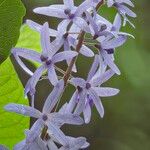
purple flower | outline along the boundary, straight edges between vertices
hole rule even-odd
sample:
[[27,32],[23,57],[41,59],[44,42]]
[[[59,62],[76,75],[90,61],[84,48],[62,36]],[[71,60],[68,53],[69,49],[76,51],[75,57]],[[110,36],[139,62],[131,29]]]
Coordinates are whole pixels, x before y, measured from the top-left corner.
[[5,145],[0,145],[0,150],[7,150],[9,149],[4,146]]
[[116,7],[119,13],[123,16],[124,20],[124,24],[125,26],[126,22],[129,22],[134,28],[134,26],[129,20],[127,17],[128,16],[135,18],[136,16],[136,14],[125,5],[128,5],[132,7],[134,7],[134,4],[129,0],[107,0],[107,3],[108,7],[112,7],[112,6]]
[[115,51],[115,47],[116,48],[124,44],[127,39],[127,36],[121,35],[115,38],[112,38],[112,36],[109,36],[104,39],[100,40],[102,39],[98,39],[98,40],[100,43],[100,45],[96,45],[96,46],[99,50],[99,54],[102,58],[103,62],[113,70],[116,74],[120,75],[120,71],[116,65],[115,66],[114,59],[114,55],[113,55]]
[[[80,30],[78,29],[75,31],[75,25],[71,25],[73,26],[68,32],[67,30],[68,22],[65,20],[61,22],[58,26],[57,31],[55,29],[53,32],[53,29],[49,29],[49,35],[52,36],[56,37],[56,38],[52,43],[52,45],[55,45],[56,52],[57,51],[63,46],[65,51],[70,51],[72,46],[75,49],[77,45],[78,41],[72,34],[69,33],[76,32],[75,33],[79,31],[80,33]],[[89,49],[89,48],[84,45],[83,44],[80,50],[80,53],[85,56],[88,57],[93,57],[94,55],[93,51]],[[40,29],[42,26],[32,21],[28,20],[27,19],[27,24],[33,29],[37,30],[39,32],[42,30]],[[74,64],[73,71],[76,72],[77,72],[76,66]],[[68,59],[67,62],[68,66],[69,65],[71,60]]]
[[[119,90],[117,89],[106,87],[100,87],[101,84],[105,82],[109,79],[114,75],[114,72],[111,70],[109,70],[95,78],[94,77],[95,74],[98,68],[99,62],[99,57],[100,56],[96,55],[94,62],[88,75],[88,77],[86,81],[84,79],[80,78],[72,78],[70,82],[76,87],[76,90],[71,99],[67,107],[68,112],[73,112],[73,109],[75,114],[80,114],[83,112],[86,124],[87,123],[89,123],[91,116],[91,108],[93,105],[94,104],[101,117],[105,116],[104,115],[104,110],[103,106],[99,97],[106,97],[113,96],[117,94],[118,94]],[[74,109],[75,105],[76,107],[74,111]],[[77,107],[76,105],[77,103]]]
[[[18,104],[9,104],[5,106],[5,110],[12,112],[13,112],[24,115],[25,116],[29,116],[35,118],[37,118],[37,121],[36,121],[34,126],[35,130],[33,131],[34,135],[29,137],[29,141],[33,139],[36,135],[40,135],[42,126],[46,125],[47,127],[48,125],[48,129],[55,138],[63,145],[67,145],[67,140],[66,142],[65,136],[61,130],[59,129],[59,125],[62,124],[72,124],[79,125],[83,124],[83,120],[77,115],[69,114],[62,115],[64,114],[53,112],[51,114],[51,112],[55,106],[58,101],[59,98],[63,91],[64,87],[64,82],[62,79],[54,88],[46,100],[42,112],[32,107]],[[58,123],[58,127],[57,125]]]
[[[41,42],[42,50],[41,54],[35,51],[22,48],[16,48],[12,49],[12,52],[15,57],[17,61],[24,70],[32,76],[27,83],[26,87],[25,88],[25,93],[26,95],[29,91],[30,93],[30,95],[34,97],[35,91],[35,87],[37,83],[45,70],[46,71],[48,72],[48,78],[52,84],[52,85],[56,85],[58,81],[57,75],[55,71],[55,63],[57,63],[64,60],[69,60],[77,55],[78,55],[78,53],[74,51],[68,51],[57,53],[56,53],[58,49],[53,45],[50,42],[49,34],[49,30],[48,23],[45,23],[42,28],[41,31]],[[35,61],[41,64],[41,66],[33,73],[29,70],[21,60],[19,57],[22,57],[31,61]]]
[[68,22],[68,25],[71,21],[72,22],[78,26],[78,27],[87,32],[89,32],[89,28],[87,23],[82,17],[83,12],[89,8],[93,6],[93,3],[88,1],[84,1],[81,5],[77,7],[74,5],[74,1],[72,0],[63,0],[64,4],[62,5],[51,5],[47,7],[41,7],[34,9],[35,14],[36,13],[45,15],[59,18],[64,19]]
[[40,138],[39,132],[40,133],[43,126],[40,125],[42,125],[39,120],[32,126],[33,127],[29,130],[25,130],[26,139],[25,137],[25,139],[14,146],[14,150],[33,150],[31,149],[42,150],[40,149],[44,150],[48,150],[47,149],[45,142],[41,140],[43,139]]

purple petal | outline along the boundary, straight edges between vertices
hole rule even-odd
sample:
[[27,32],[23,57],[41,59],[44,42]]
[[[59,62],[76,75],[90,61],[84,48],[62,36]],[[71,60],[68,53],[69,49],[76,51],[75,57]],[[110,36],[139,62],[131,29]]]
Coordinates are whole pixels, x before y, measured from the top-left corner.
[[74,114],[65,114],[67,113],[64,114],[54,113],[50,115],[50,119],[52,122],[56,122],[57,125],[57,121],[59,123],[67,124],[78,125],[82,125],[84,122],[82,118],[78,115]]
[[114,0],[107,0],[107,3],[108,7],[112,7],[114,3]]
[[90,82],[92,86],[97,86],[102,84],[109,80],[115,73],[113,72],[115,71],[113,71],[110,69],[108,70],[99,76],[91,80]]
[[63,52],[57,53],[57,54],[53,56],[52,60],[54,63],[59,62],[65,60],[71,59],[76,56],[78,55],[78,53],[74,51],[65,51]]
[[83,111],[84,119],[86,124],[88,124],[90,122],[91,118],[91,108],[89,104],[90,103],[87,103],[84,110]]
[[33,75],[33,73],[22,61],[18,56],[19,55],[14,55],[15,58],[17,62],[25,72],[31,76]]
[[74,25],[75,24],[81,29],[86,32],[90,32],[90,29],[86,21],[83,19],[79,17],[75,17],[73,20]]
[[122,23],[120,14],[118,12],[117,14],[114,21],[113,26],[114,29],[115,27],[115,31],[119,31],[121,27]]
[[115,64],[111,56],[112,55],[107,54],[107,52],[103,52],[103,54],[102,54],[104,58],[104,62],[117,74],[120,75],[121,74],[119,69],[118,68]]
[[79,93],[79,101],[75,109],[74,114],[76,114],[80,115],[83,111],[85,107],[85,102],[87,93],[86,95],[86,91],[83,90],[83,91]]
[[44,122],[42,120],[38,119],[33,125],[31,129],[26,131],[26,143],[30,143],[34,142],[37,137],[39,137],[39,136],[41,133],[42,129],[44,126]]
[[66,7],[67,8],[73,9],[74,7],[74,0],[63,0],[64,4]]
[[50,94],[47,98],[44,104],[43,111],[43,112],[48,113],[50,113],[55,106],[58,101],[60,96],[62,93],[64,89],[64,81],[62,80],[60,80],[56,86],[54,88]]
[[85,56],[88,57],[93,57],[94,56],[94,52],[89,48],[87,46],[83,45],[80,50],[80,53]]
[[47,22],[42,26],[41,31],[41,39],[42,53],[45,57],[46,56],[50,53],[50,43],[49,30],[49,26]]
[[97,69],[99,64],[99,58],[98,57],[100,56],[96,55],[95,56],[94,61],[91,68],[89,74],[88,72],[88,76],[87,81],[90,81],[96,72]]
[[[31,20],[26,20],[26,24],[29,25],[30,28],[35,30],[36,31],[41,32],[42,25],[39,24]],[[53,29],[49,28],[49,35],[55,37],[56,37],[57,33],[57,31]]]
[[78,97],[78,91],[76,90],[73,95],[67,106],[67,112],[72,113],[76,105],[76,104]]
[[41,66],[35,71],[33,75],[28,81],[25,87],[25,94],[26,96],[29,91],[31,96],[33,94],[34,96],[35,93],[35,88],[37,83],[42,75],[44,70],[46,69],[44,65],[43,65]]
[[119,92],[119,90],[114,88],[110,88],[104,87],[105,88],[99,87],[92,87],[95,92],[96,92],[98,96],[103,97],[107,97],[117,95]]
[[71,20],[64,20],[60,23],[59,24],[57,29],[58,31],[58,35],[56,36],[59,36],[65,34],[67,31],[67,26],[69,25],[70,21]]
[[101,101],[99,97],[96,92],[92,89],[88,90],[90,91],[90,95],[93,100],[94,103],[97,110],[102,118],[103,118],[104,114],[104,109]]
[[50,134],[51,134],[63,145],[67,145],[68,143],[66,142],[68,142],[66,137],[62,131],[50,122],[47,122],[48,127]]
[[19,104],[11,103],[7,105],[3,108],[6,110],[10,112],[13,112],[27,116],[34,117],[35,118],[39,118],[41,116],[41,112],[36,109],[32,107]]
[[55,5],[52,5],[48,7],[40,7],[36,8],[33,10],[35,13],[44,15],[53,17],[62,18],[60,19],[65,18],[67,17],[64,12],[64,6],[62,5],[63,6],[57,5],[59,6]]
[[55,86],[58,82],[58,80],[57,75],[55,70],[54,65],[52,65],[48,67],[48,78],[51,83],[51,84]]
[[105,49],[112,49],[118,47],[122,45],[126,42],[127,38],[126,36],[118,36],[118,38],[114,38],[108,41],[105,41],[101,43],[102,48]]
[[79,86],[83,88],[85,87],[86,83],[84,79],[80,78],[73,78],[70,80],[71,84],[72,84],[76,87]]
[[23,48],[13,48],[12,50],[12,54],[15,55],[22,57],[29,60],[34,61],[41,63],[40,55],[41,56],[37,51],[36,53],[36,51]]

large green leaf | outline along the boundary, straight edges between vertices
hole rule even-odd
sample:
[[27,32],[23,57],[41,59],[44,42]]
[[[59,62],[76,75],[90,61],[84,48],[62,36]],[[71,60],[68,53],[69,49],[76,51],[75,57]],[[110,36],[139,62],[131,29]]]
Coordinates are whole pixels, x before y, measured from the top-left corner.
[[29,126],[29,118],[26,118],[23,116],[12,113],[10,113],[6,112],[3,108],[6,104],[13,102],[14,103],[28,104],[28,100],[26,99],[24,99],[23,88],[22,84],[21,84],[15,71],[9,59],[7,59],[0,67],[0,143],[8,146],[11,147],[18,142],[24,138],[24,129],[28,128]]
[[25,14],[25,9],[21,1],[19,0],[0,0],[0,64],[8,57],[10,53],[10,49],[15,46],[15,45],[17,41],[18,40],[20,27],[22,23],[22,19]]

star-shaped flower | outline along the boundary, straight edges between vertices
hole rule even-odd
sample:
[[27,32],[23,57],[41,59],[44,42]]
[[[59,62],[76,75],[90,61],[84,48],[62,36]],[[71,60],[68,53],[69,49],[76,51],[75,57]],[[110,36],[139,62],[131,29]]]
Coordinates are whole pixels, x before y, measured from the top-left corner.
[[[98,67],[99,63],[99,57],[100,56],[96,55],[94,62],[88,75],[88,77],[86,81],[84,79],[80,78],[72,78],[70,82],[76,87],[76,90],[71,99],[67,107],[68,112],[73,112],[76,114],[80,114],[83,112],[86,124],[87,123],[89,123],[91,116],[90,114],[91,108],[93,105],[94,104],[98,111],[101,117],[103,117],[104,113],[104,109],[100,99],[99,97],[106,97],[113,96],[117,94],[118,94],[119,90],[114,88],[104,87],[100,87],[101,84],[105,82],[109,79],[114,75],[114,72],[111,70],[109,70],[102,74],[96,78],[94,78],[94,76]],[[75,105],[77,104],[77,106]],[[76,108],[74,107],[76,106]],[[74,109],[75,108],[75,111]]]
[[129,20],[127,17],[128,16],[135,18],[136,16],[136,14],[125,5],[128,5],[132,7],[134,7],[134,4],[130,1],[132,0],[107,0],[107,3],[108,7],[112,7],[112,6],[116,7],[119,13],[123,16],[124,20],[124,24],[125,26],[126,22],[129,22],[134,28],[134,26]]
[[[52,29],[49,29],[49,36],[52,36],[57,38],[51,43],[57,47],[54,48],[57,48],[56,51],[60,49],[63,45],[64,48],[64,51],[70,51],[72,46],[75,49],[77,45],[78,41],[76,36],[76,38],[71,34],[69,33],[74,33],[74,35],[77,31],[77,35],[80,31],[78,28],[75,32],[75,25],[72,25],[71,29],[68,32],[67,30],[68,22],[65,20],[61,22],[58,26],[57,31]],[[93,57],[94,55],[93,51],[86,46],[84,45],[82,45],[82,46],[79,53],[80,53],[85,56],[88,57]],[[27,20],[27,24],[33,29],[34,29],[39,32],[40,32],[41,25],[38,24],[30,20]],[[73,71],[75,72],[77,71],[76,67],[74,64]],[[70,64],[70,60],[67,60],[68,65]]]
[[74,5],[74,1],[72,0],[63,0],[64,4],[62,5],[51,5],[47,7],[43,7],[35,8],[34,11],[36,13],[45,15],[59,18],[64,19],[68,22],[68,25],[71,21],[72,22],[78,26],[78,27],[87,32],[89,32],[89,28],[87,23],[82,17],[83,12],[89,8],[93,6],[93,2],[88,1],[84,1],[82,4],[77,7]]
[[[52,85],[56,85],[58,81],[57,75],[55,71],[55,64],[61,61],[71,59],[77,55],[78,55],[78,53],[74,51],[68,51],[56,53],[58,49],[53,45],[50,43],[48,22],[47,24],[46,22],[42,27],[40,31],[41,31],[41,41],[42,51],[43,52],[39,53],[35,51],[22,48],[16,48],[12,49],[12,52],[15,57],[17,61],[24,70],[32,76],[27,83],[26,87],[25,88],[25,94],[30,93],[30,95],[34,97],[35,91],[35,87],[37,83],[45,70],[46,71],[48,72],[48,78],[52,84]],[[35,61],[41,64],[41,66],[33,73],[29,70],[21,60],[20,57],[33,61]]]
[[61,131],[57,125],[62,124],[70,124],[79,125],[83,124],[83,120],[77,115],[71,114],[65,114],[53,112],[52,111],[58,101],[58,100],[64,89],[64,81],[62,80],[60,80],[48,97],[44,105],[42,112],[41,112],[35,108],[18,104],[9,104],[5,106],[5,110],[12,112],[13,112],[24,115],[25,116],[29,116],[35,118],[37,118],[37,121],[35,122],[34,129],[36,130],[32,130],[32,136],[29,136],[29,144],[36,136],[41,134],[42,125],[43,126],[48,126],[48,129],[51,133],[62,145],[66,145],[68,144],[65,136],[62,131]]

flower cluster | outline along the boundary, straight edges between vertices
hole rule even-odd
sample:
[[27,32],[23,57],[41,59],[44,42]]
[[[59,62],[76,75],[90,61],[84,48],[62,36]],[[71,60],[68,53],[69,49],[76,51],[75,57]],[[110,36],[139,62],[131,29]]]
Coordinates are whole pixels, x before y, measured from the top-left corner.
[[[131,34],[120,31],[122,24],[122,16],[124,21],[124,26],[128,21],[133,27],[133,25],[126,16],[135,17],[136,15],[126,5],[134,6],[130,0],[107,0],[108,7],[114,6],[118,11],[113,23],[110,22],[98,14],[98,9],[106,2],[103,0],[85,0],[78,6],[75,5],[73,0],[63,0],[63,4],[51,5],[47,7],[40,7],[33,10],[35,13],[63,19],[58,25],[57,30],[51,29],[47,22],[42,25],[27,19],[26,23],[30,28],[37,31],[41,36],[41,45],[42,49],[40,54],[35,50],[31,50],[23,48],[13,48],[12,53],[16,60],[26,73],[28,73],[31,77],[28,81],[25,87],[25,95],[29,94],[32,98],[32,106],[26,106],[19,104],[14,104],[12,103],[5,106],[5,110],[16,113],[35,118],[37,119],[30,130],[25,130],[25,134],[26,138],[15,146],[14,150],[61,150],[78,150],[87,148],[89,144],[84,137],[75,138],[70,136],[66,136],[62,131],[61,128],[64,124],[81,125],[85,123],[87,124],[91,121],[92,108],[95,106],[101,118],[104,116],[104,110],[101,99],[103,97],[108,97],[113,96],[119,93],[118,89],[107,87],[103,87],[103,84],[116,74],[120,76],[120,71],[115,62],[115,52],[117,47],[119,47],[125,43],[128,37],[133,37]],[[34,107],[34,98],[36,91],[36,86],[38,82],[43,76],[46,77],[53,86],[53,89],[45,101],[42,112],[41,112]],[[76,62],[79,55],[93,58],[93,62],[86,79],[72,76],[72,72],[78,73],[78,69],[76,66]],[[56,108],[68,84],[74,85],[75,90],[69,102],[66,102],[57,112]],[[23,58],[39,64],[39,66],[33,73],[24,63],[21,58]],[[65,71],[58,67],[57,63],[63,61],[65,60],[68,66],[67,70]],[[58,77],[57,72],[64,74]],[[83,114],[83,119],[80,115]]]

